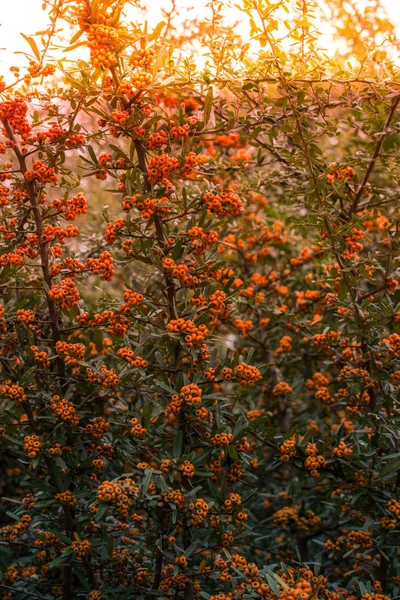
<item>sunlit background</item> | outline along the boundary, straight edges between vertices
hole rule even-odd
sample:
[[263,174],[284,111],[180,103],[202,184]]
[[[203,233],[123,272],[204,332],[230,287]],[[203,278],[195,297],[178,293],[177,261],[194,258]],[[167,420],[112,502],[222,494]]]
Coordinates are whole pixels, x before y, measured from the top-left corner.
[[[21,37],[20,33],[22,32],[28,35],[32,35],[46,27],[48,21],[45,13],[42,9],[42,0],[11,0],[2,11],[0,25],[0,74],[5,75],[11,65],[21,65],[25,62],[22,56],[18,55],[18,51],[30,52],[28,45]],[[176,3],[182,8],[182,20],[185,16],[194,15],[201,19],[210,17],[210,10],[207,6],[207,0],[180,0]],[[146,11],[146,19],[150,26],[154,26],[162,20],[162,9],[169,9],[170,0],[144,0],[148,7]],[[224,2],[224,15],[235,24],[235,31],[245,39],[248,35],[248,23],[244,22],[243,16],[234,6],[235,2],[232,0],[232,6],[228,7],[228,2]],[[400,37],[400,0],[382,0],[388,15],[396,29],[397,36]],[[139,11],[130,5],[127,9],[128,18],[133,21],[140,19]],[[366,6],[368,0],[358,0],[358,5],[360,9]],[[327,34],[326,38],[328,46],[335,43]]]

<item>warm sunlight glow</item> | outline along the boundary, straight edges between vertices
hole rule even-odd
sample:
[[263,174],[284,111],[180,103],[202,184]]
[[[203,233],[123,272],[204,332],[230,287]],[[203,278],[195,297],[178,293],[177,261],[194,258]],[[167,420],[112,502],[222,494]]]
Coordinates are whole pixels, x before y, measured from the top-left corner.
[[[20,32],[33,34],[43,27],[44,19],[44,14],[41,8],[43,0],[13,0],[2,14],[0,33],[0,71],[4,72],[13,64],[19,64],[22,60],[13,53],[21,50],[21,41]],[[180,0],[176,4],[182,8],[182,19],[188,14],[195,15],[202,19],[211,16],[206,1],[197,2],[193,10],[193,0]],[[248,24],[243,22],[243,17],[234,6],[235,2],[227,2],[224,11],[225,16],[236,24],[237,33],[245,38],[249,35]],[[151,9],[145,14],[150,26],[155,26],[161,19],[161,8],[168,9],[170,2],[165,0],[151,0]],[[388,14],[393,23],[396,27],[397,35],[400,36],[400,2],[396,0],[382,0]],[[133,21],[140,19],[138,10],[131,6],[127,10],[128,17]],[[358,0],[358,4],[361,9],[367,4],[367,0]],[[148,2],[144,2],[142,6],[147,6]],[[29,51],[28,46],[25,51]]]

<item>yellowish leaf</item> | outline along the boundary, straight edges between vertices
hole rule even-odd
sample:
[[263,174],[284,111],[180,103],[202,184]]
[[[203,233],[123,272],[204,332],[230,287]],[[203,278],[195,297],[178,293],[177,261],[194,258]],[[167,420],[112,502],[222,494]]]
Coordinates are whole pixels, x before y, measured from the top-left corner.
[[166,25],[167,24],[163,21],[160,21],[153,31],[148,37],[148,42],[152,41],[156,39],[160,36],[162,31]]
[[21,33],[21,35],[29,44],[35,57],[36,57],[39,62],[41,58],[39,50],[35,41],[32,37],[26,36],[25,34]]

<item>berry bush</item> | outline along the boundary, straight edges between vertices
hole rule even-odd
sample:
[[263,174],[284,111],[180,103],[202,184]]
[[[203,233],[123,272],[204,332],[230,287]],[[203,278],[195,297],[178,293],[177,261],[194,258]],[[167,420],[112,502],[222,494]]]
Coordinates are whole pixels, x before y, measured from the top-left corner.
[[[194,14],[179,25],[179,6],[161,9],[163,20],[152,30],[140,6],[126,0],[45,0],[42,32],[24,38],[29,47],[24,65],[0,76],[0,430],[1,462],[0,597],[4,600],[112,600],[161,598],[175,600],[382,600],[398,597],[400,588],[400,318],[399,159],[400,99],[395,32],[378,0],[362,11],[353,1],[332,1],[326,9],[312,0],[242,0],[236,9],[249,29],[249,41],[242,40],[224,16],[224,3],[211,1],[206,19]],[[339,42],[329,54],[317,25]]]

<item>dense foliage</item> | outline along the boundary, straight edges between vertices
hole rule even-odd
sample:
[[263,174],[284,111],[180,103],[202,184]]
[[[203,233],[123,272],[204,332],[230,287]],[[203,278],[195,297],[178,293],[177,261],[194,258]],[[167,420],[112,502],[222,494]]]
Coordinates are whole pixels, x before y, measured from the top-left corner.
[[320,49],[324,38],[314,27],[329,16],[310,0],[241,0],[242,19],[248,19],[251,41],[245,44],[223,18],[223,3],[210,4],[210,20],[191,19],[179,30],[175,3],[155,29],[126,20],[127,0],[53,0],[43,3],[51,24],[29,42],[26,69],[13,68],[0,79],[0,345],[1,477],[0,588],[3,600],[90,598],[103,600],[157,597],[188,600],[298,600],[386,600],[399,594],[400,474],[399,388],[400,382],[399,233],[399,88],[394,31],[376,0],[362,14],[352,2],[330,2],[332,36],[340,41],[341,54]]

